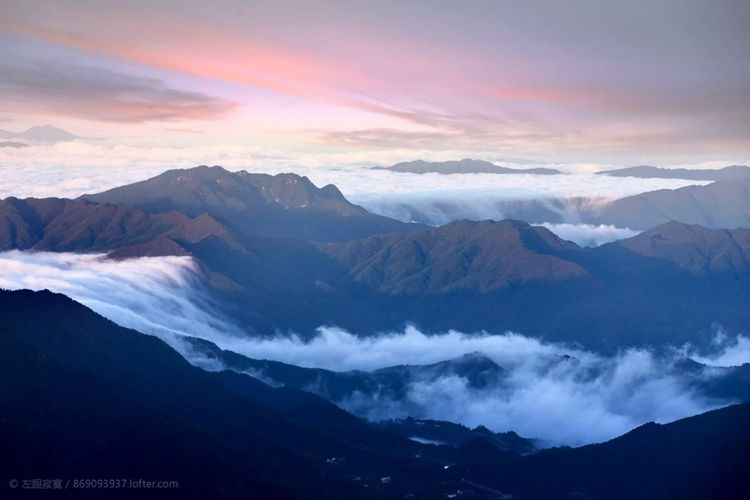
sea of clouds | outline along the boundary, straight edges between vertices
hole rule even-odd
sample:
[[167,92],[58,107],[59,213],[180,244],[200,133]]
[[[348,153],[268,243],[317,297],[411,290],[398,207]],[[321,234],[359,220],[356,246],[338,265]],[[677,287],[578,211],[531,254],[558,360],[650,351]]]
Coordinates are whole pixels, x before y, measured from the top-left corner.
[[[230,171],[246,170],[252,172],[273,174],[291,172],[307,176],[318,186],[335,184],[349,200],[375,213],[405,221],[414,221],[436,226],[460,219],[479,220],[513,218],[533,223],[555,225],[563,237],[584,246],[594,246],[633,234],[628,229],[584,224],[581,210],[594,211],[611,200],[658,189],[671,189],[708,182],[665,179],[620,178],[593,174],[614,165],[513,163],[497,158],[499,164],[515,168],[544,167],[557,168],[567,173],[561,175],[503,174],[416,174],[372,169],[373,159],[368,157],[356,160],[334,157],[309,161],[306,165],[261,149],[236,146],[214,147],[209,155],[200,147],[172,148],[155,146],[136,148],[93,141],[77,140],[52,144],[33,144],[27,148],[0,148],[0,197],[76,197],[147,179],[172,168],[189,168],[201,163],[222,165]],[[60,165],[60,157],[65,159],[64,167]]]
[[204,360],[180,340],[184,335],[208,339],[220,347],[251,357],[333,370],[370,370],[402,364],[428,364],[475,352],[482,353],[507,370],[502,380],[483,388],[472,387],[465,379],[454,375],[410,383],[405,400],[393,401],[354,395],[339,404],[363,416],[375,419],[412,416],[449,420],[472,426],[482,424],[496,431],[512,430],[551,444],[577,445],[609,439],[648,421],[666,422],[699,413],[729,402],[708,399],[694,392],[689,380],[670,368],[676,360],[686,357],[714,366],[727,366],[750,362],[750,338],[719,332],[703,350],[683,345],[667,355],[642,348],[626,348],[616,355],[606,356],[578,348],[547,342],[506,331],[498,334],[451,332],[429,336],[413,328],[372,337],[359,337],[335,327],[323,326],[312,339],[305,340],[292,334],[271,338],[249,338],[220,312],[220,308],[212,301],[200,269],[190,257],[152,257],[113,261],[100,254],[0,252],[0,287],[8,289],[46,289],[65,294],[123,326],[158,336],[200,367]]
[[[321,327],[312,339],[304,340],[296,336],[246,340],[223,347],[256,359],[271,359],[301,366],[339,371],[376,369],[399,365],[426,365],[474,353],[482,353],[504,369],[506,373],[477,388],[465,377],[449,374],[443,377],[411,380],[404,398],[395,400],[380,394],[356,393],[336,403],[355,414],[374,420],[411,417],[452,421],[473,427],[483,425],[497,432],[515,431],[522,435],[536,438],[546,445],[579,445],[611,439],[649,421],[665,423],[707,411],[731,403],[714,399],[696,390],[694,377],[674,368],[678,361],[690,358],[711,366],[733,366],[750,361],[750,339],[744,336],[726,337],[702,355],[689,345],[658,352],[644,348],[626,348],[614,355],[606,356],[583,349],[543,341],[512,332],[498,334],[451,332],[429,336],[412,327],[370,338],[362,338],[336,327]],[[700,377],[714,376],[709,367]]]
[[[673,179],[656,179],[622,178],[586,173],[573,173],[555,176],[523,174],[456,174],[452,175],[403,173],[357,166],[328,167],[322,166],[222,164],[230,171],[246,170],[250,172],[274,174],[288,172],[307,176],[319,187],[333,183],[352,201],[374,209],[386,210],[388,206],[413,199],[421,203],[429,203],[437,200],[457,202],[464,199],[471,203],[488,203],[495,200],[552,199],[577,197],[613,199],[658,189],[671,189],[708,182]],[[153,177],[171,168],[187,168],[198,165],[193,162],[169,166],[148,163],[105,166],[68,164],[64,167],[55,162],[41,164],[20,162],[0,161],[3,182],[0,186],[0,197],[73,197],[100,191]]]
[[[553,176],[520,174],[507,175],[493,174],[459,174],[453,175],[400,173],[355,166],[343,167],[291,167],[272,164],[246,169],[253,172],[276,174],[290,171],[307,176],[318,186],[335,184],[350,201],[361,205],[371,212],[409,222],[414,221],[436,226],[460,219],[483,220],[520,219],[531,223],[547,225],[565,238],[584,246],[593,246],[636,234],[627,228],[584,224],[581,220],[583,212],[593,211],[614,199],[656,189],[680,187],[701,182],[670,179],[619,178],[585,173],[574,173]],[[88,193],[93,193],[156,176],[166,168],[159,164],[116,165],[108,168],[73,164],[65,167],[43,164],[5,164],[0,161],[0,197],[75,197]],[[229,165],[228,170],[241,170],[245,167]]]

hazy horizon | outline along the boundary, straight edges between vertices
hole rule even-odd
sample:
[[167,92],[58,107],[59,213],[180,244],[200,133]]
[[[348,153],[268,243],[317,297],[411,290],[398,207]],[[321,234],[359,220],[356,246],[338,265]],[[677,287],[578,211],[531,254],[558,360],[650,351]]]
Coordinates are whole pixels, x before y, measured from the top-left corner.
[[[208,164],[312,168],[385,165],[409,159],[444,160],[475,157],[503,164],[568,165],[574,172],[635,165],[716,167],[750,162],[749,122],[746,111],[750,63],[746,55],[750,9],[745,2],[729,0],[711,3],[666,1],[647,5],[586,2],[564,5],[535,2],[474,2],[470,7],[430,2],[364,4],[355,2],[296,2],[294,7],[227,0],[209,7],[198,2],[130,2],[125,10],[110,2],[54,2],[5,0],[0,28],[0,94],[6,104],[0,112],[1,140],[25,143],[30,147],[0,147],[0,166],[51,164],[118,168],[158,163],[178,166]],[[21,131],[48,124],[69,131],[69,136],[24,140]]]

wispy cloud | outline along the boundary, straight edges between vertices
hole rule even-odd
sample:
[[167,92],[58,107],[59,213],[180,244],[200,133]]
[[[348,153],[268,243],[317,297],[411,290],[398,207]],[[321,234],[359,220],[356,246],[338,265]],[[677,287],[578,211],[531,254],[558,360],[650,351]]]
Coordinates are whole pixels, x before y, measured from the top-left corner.
[[[0,28],[21,38],[46,41],[49,46],[64,47],[111,61],[128,61],[158,73],[178,74],[213,88],[219,81],[244,90],[244,104],[252,104],[260,88],[276,102],[291,99],[303,105],[281,111],[295,125],[311,123],[319,127],[311,142],[328,146],[344,145],[386,148],[399,144],[396,131],[403,131],[401,146],[439,146],[440,140],[533,154],[573,156],[576,160],[628,158],[638,162],[643,154],[700,154],[712,159],[721,154],[747,154],[749,123],[742,109],[749,96],[746,82],[750,69],[742,48],[748,44],[746,25],[750,10],[732,0],[724,0],[718,5],[685,7],[673,0],[654,6],[624,4],[601,11],[584,4],[573,7],[534,3],[485,3],[467,11],[449,3],[369,6],[300,3],[294,10],[271,5],[230,1],[208,11],[198,4],[179,2],[139,3],[138,9],[121,9],[112,17],[110,4],[67,1],[65,5],[10,2]],[[195,110],[180,113],[215,113],[215,108],[201,102]],[[169,119],[175,111],[167,108],[154,114]]]
[[100,121],[127,122],[135,123],[153,121],[198,120],[218,118],[233,110],[237,104],[202,93],[171,88],[156,78],[142,77],[97,67],[67,64],[62,62],[38,61],[27,63],[6,59],[0,62],[0,98],[3,102],[5,110],[24,113],[36,112],[44,114],[54,114]]
[[455,141],[459,139],[458,134],[454,132],[433,130],[415,131],[390,128],[371,128],[356,130],[311,130],[307,132],[312,136],[316,137],[323,143],[357,147],[371,147],[375,148],[390,147],[427,147],[435,149],[444,149],[454,147]]
[[710,343],[699,348],[691,345],[686,345],[680,350],[683,354],[700,363],[714,366],[727,367],[743,365],[750,362],[750,338],[745,335],[740,335],[732,336],[719,325],[714,325],[715,334]]

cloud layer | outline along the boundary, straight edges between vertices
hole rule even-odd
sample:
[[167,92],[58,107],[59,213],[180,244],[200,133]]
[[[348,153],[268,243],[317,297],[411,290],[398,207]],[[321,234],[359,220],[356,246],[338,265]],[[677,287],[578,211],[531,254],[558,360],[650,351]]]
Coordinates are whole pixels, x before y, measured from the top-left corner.
[[37,62],[25,65],[11,59],[4,58],[0,63],[0,73],[4,74],[0,82],[0,99],[9,104],[10,110],[19,110],[25,113],[34,112],[41,114],[52,113],[98,121],[126,122],[133,123],[152,121],[189,120],[210,119],[220,117],[236,107],[234,103],[199,92],[181,90],[170,87],[157,78],[137,76],[97,67],[68,64],[56,61]]
[[727,367],[742,365],[746,363],[750,363],[750,338],[744,335],[737,335],[733,336],[717,325],[715,328],[716,332],[710,342],[699,347],[688,345],[683,347],[682,351],[686,356],[700,363],[712,366]]
[[[188,84],[187,88],[221,96],[222,87],[233,87],[247,109],[246,119],[270,102],[275,109],[270,117],[280,136],[298,132],[301,127],[312,129],[308,136],[330,148],[343,143],[361,148],[421,147],[438,148],[458,142],[468,147],[549,155],[594,155],[599,159],[617,156],[640,162],[644,154],[715,157],[724,153],[747,154],[748,121],[743,108],[748,99],[747,25],[750,9],[740,0],[723,0],[704,4],[665,0],[655,5],[627,2],[602,8],[595,2],[577,2],[571,6],[547,2],[481,2],[467,9],[452,2],[335,2],[284,4],[227,0],[211,7],[198,2],[132,0],[126,9],[112,1],[35,2],[6,0],[0,30],[17,38],[20,50],[33,42],[42,45],[37,55],[80,53],[83,60],[98,59],[105,68],[128,62],[144,73],[172,73],[170,79]],[[31,99],[16,113],[40,112]],[[254,140],[268,127],[266,120],[251,129]],[[93,94],[94,105],[107,107],[108,99]],[[216,127],[229,134],[235,124],[223,123]],[[34,55],[17,50],[15,58],[29,59]],[[49,101],[47,111],[63,114]]]
[[101,254],[84,254],[10,251],[0,253],[0,288],[41,290],[46,289],[66,295],[122,326],[157,336],[184,354],[189,354],[179,337],[184,335],[204,337],[226,342],[233,337],[241,334],[240,330],[223,318],[205,291],[200,272],[191,258],[175,256],[153,258],[148,257],[116,261],[107,259]]
[[627,228],[619,228],[612,225],[608,225],[604,224],[600,225],[582,224],[560,223],[556,224],[552,223],[541,224],[560,237],[567,240],[575,242],[580,246],[589,247],[595,247],[609,242],[632,237],[640,232]]
[[[509,332],[499,335],[452,332],[428,336],[413,328],[369,338],[360,338],[336,327],[321,327],[316,338],[306,341],[294,336],[266,339],[248,339],[223,346],[252,358],[277,360],[292,364],[338,371],[375,369],[398,365],[420,365],[438,362],[477,352],[484,354],[507,371],[481,388],[474,387],[467,378],[455,375],[410,381],[405,399],[396,400],[376,394],[355,393],[338,404],[348,410],[372,420],[412,417],[454,421],[470,426],[484,425],[498,432],[512,430],[541,440],[548,445],[579,445],[611,439],[649,421],[664,423],[713,409],[730,402],[714,400],[695,392],[692,378],[674,368],[675,362],[685,358],[678,353],[659,354],[644,348],[628,348],[613,356],[606,356]],[[736,364],[750,361],[750,341],[739,336],[726,350],[714,350],[712,356],[696,359],[705,363]],[[711,370],[706,370],[705,377],[712,376]]]
[[513,430],[552,444],[581,444],[609,439],[647,421],[666,422],[708,410],[725,402],[710,401],[697,395],[679,372],[671,371],[674,361],[689,355],[702,362],[727,366],[750,361],[750,341],[744,337],[718,336],[708,351],[699,351],[688,345],[668,355],[658,355],[646,349],[627,348],[612,357],[510,333],[497,335],[450,332],[430,337],[413,328],[362,339],[336,327],[321,327],[313,339],[305,341],[293,335],[261,339],[248,337],[223,317],[203,287],[203,277],[193,261],[186,257],[142,258],[115,262],[96,255],[9,252],[0,253],[0,288],[48,289],[68,295],[121,325],[160,337],[197,365],[212,368],[180,341],[182,335],[204,338],[222,347],[253,358],[271,359],[304,366],[339,370],[371,370],[401,364],[428,364],[475,352],[483,353],[506,370],[507,375],[481,390],[471,386],[463,377],[451,376],[410,383],[405,400],[395,401],[355,394],[340,405],[372,419],[412,416],[458,421],[471,426],[483,424],[497,431]]
[[[137,148],[76,140],[50,145],[37,145],[19,150],[11,148],[0,149],[0,169],[4,181],[0,187],[0,197],[55,196],[73,197],[94,190],[102,190],[146,179],[172,168],[189,168],[202,164],[212,165],[219,164],[228,169],[271,174],[290,172],[308,176],[317,186],[335,183],[350,200],[378,213],[398,218],[409,218],[413,211],[438,224],[458,216],[498,219],[508,207],[505,203],[516,203],[531,200],[551,200],[581,197],[607,200],[658,189],[670,189],[707,182],[676,179],[654,179],[620,178],[582,173],[552,176],[528,175],[466,174],[454,175],[396,173],[349,164],[341,167],[330,167],[343,158],[324,155],[308,166],[299,165],[296,160],[281,156],[277,150],[259,147],[218,146],[209,150],[202,147],[173,148],[157,146]],[[585,168],[599,170],[598,166],[543,164],[538,166],[574,169]],[[65,168],[60,167],[60,157],[66,157]],[[371,162],[372,158],[363,157],[363,163]],[[520,165],[505,161],[506,166]]]
[[657,358],[650,351],[633,349],[610,358],[595,357],[589,353],[574,351],[571,358],[554,358],[550,351],[565,351],[558,346],[548,346],[529,338],[507,333],[492,341],[504,346],[502,357],[512,361],[503,365],[510,373],[483,388],[472,387],[466,378],[454,375],[432,380],[412,382],[405,400],[394,401],[356,395],[340,404],[373,420],[410,416],[459,422],[469,426],[484,425],[496,431],[515,431],[522,435],[538,438],[548,445],[577,445],[608,440],[648,421],[668,422],[712,409],[717,404],[692,392],[685,380],[668,372],[669,361]]

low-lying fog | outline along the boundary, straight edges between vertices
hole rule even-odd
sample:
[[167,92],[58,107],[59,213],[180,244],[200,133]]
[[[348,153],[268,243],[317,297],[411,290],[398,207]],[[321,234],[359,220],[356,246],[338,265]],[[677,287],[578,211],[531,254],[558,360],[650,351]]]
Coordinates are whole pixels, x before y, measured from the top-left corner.
[[625,348],[612,357],[568,346],[540,341],[517,333],[505,332],[472,334],[453,331],[429,336],[413,328],[362,339],[335,327],[322,326],[312,340],[304,341],[292,334],[270,339],[245,338],[241,329],[222,316],[209,296],[198,267],[189,257],[165,257],[110,261],[100,255],[60,253],[32,253],[13,251],[0,254],[0,287],[10,289],[47,289],[67,295],[117,323],[161,338],[191,359],[191,353],[179,339],[185,335],[203,338],[246,356],[332,370],[369,370],[401,364],[428,364],[475,352],[483,353],[507,371],[500,381],[480,389],[470,387],[465,379],[457,375],[412,382],[403,401],[353,396],[339,405],[372,419],[413,416],[456,421],[472,426],[482,424],[496,431],[512,431],[553,444],[576,445],[610,439],[648,421],[667,422],[711,409],[728,401],[710,401],[696,394],[678,372],[669,369],[675,361],[686,356],[708,365],[725,366],[750,362],[750,339],[720,332],[706,351],[683,345],[665,354],[642,348]]

